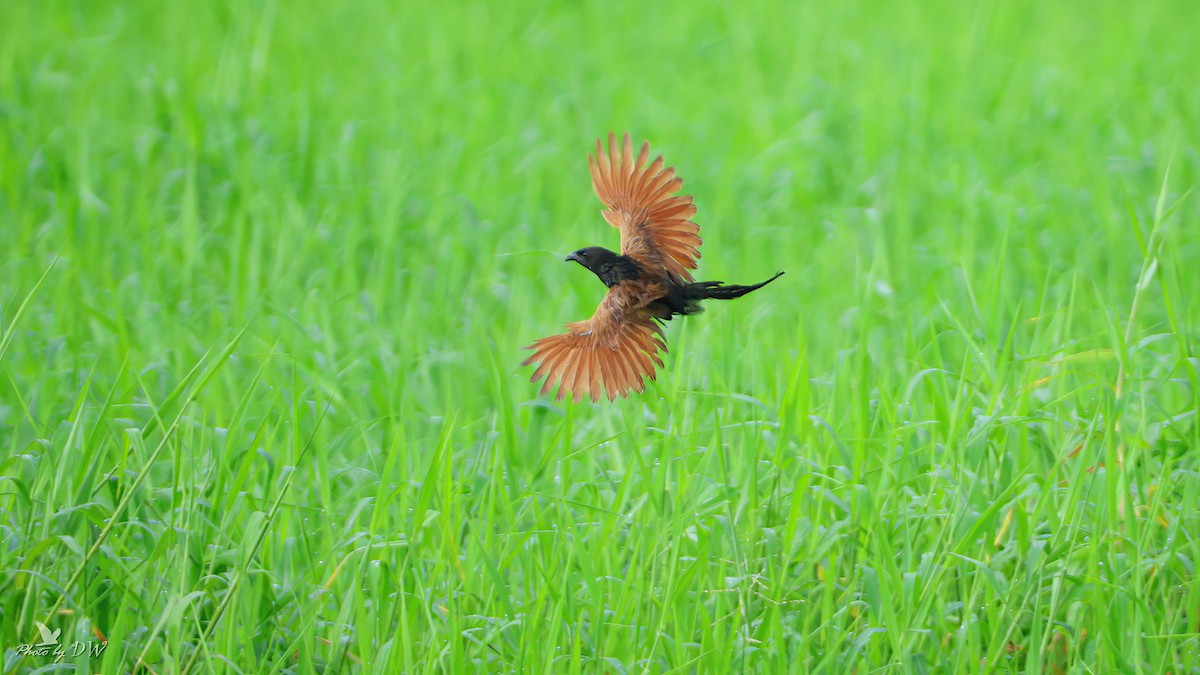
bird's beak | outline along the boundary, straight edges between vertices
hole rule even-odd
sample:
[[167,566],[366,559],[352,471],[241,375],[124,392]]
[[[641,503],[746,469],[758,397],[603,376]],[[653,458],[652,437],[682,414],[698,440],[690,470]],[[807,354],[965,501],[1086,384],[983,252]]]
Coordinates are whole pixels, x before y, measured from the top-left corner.
[[564,261],[572,261],[581,262],[578,256],[573,252],[565,257]]

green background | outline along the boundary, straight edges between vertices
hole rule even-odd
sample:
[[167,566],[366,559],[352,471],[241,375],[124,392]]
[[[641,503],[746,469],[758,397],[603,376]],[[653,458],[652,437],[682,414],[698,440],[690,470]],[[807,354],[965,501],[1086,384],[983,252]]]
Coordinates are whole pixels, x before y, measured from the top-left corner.
[[[1193,2],[648,3],[88,2],[0,0],[0,643],[7,671],[48,667],[54,659],[16,654],[42,620],[68,643],[108,638],[102,657],[66,657],[80,672],[633,672],[1189,672],[1200,667],[1200,391],[1197,376],[1200,154],[1200,6]],[[521,347],[591,313],[604,289],[562,254],[585,245],[618,245],[590,188],[585,156],[599,135],[627,130],[667,156],[696,198],[704,240],[699,278],[750,284],[785,269],[782,279],[754,294],[670,324],[667,364],[645,394],[611,404],[555,404],[529,383]]]

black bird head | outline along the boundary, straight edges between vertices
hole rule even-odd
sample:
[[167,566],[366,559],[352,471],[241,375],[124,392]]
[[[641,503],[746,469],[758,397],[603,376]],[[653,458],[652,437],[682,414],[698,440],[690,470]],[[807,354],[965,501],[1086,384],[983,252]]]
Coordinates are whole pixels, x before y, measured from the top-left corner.
[[605,285],[610,287],[624,280],[637,278],[641,270],[633,260],[626,256],[622,256],[605,248],[593,246],[580,249],[573,252],[566,256],[565,260],[577,262],[598,276]]
[[594,272],[598,272],[600,267],[618,257],[618,254],[602,247],[594,246],[580,249],[568,254],[565,259],[567,261],[573,261],[577,262],[586,268]]

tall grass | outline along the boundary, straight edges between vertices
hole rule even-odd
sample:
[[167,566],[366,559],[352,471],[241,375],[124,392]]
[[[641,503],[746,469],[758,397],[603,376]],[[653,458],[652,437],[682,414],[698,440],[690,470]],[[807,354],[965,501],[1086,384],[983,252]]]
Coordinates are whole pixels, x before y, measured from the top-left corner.
[[[108,640],[102,655],[67,654],[62,662],[82,672],[1189,672],[1200,669],[1200,389],[1197,372],[1200,81],[1194,3],[878,3],[437,4],[362,2],[85,3],[0,3],[0,638],[5,672],[52,669],[55,658],[20,653],[45,623],[67,645]],[[790,273],[765,290],[670,325],[667,365],[646,394],[611,404],[554,404],[529,383],[520,347],[592,312],[604,289],[560,255],[583,245],[617,245],[588,184],[585,153],[609,129],[648,139],[686,179],[705,237],[701,277],[745,284],[786,269]]]

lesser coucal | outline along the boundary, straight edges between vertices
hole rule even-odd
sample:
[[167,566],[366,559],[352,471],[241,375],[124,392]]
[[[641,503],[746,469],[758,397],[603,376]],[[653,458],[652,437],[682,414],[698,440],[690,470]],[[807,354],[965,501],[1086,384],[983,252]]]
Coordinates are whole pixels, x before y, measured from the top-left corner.
[[588,156],[594,190],[607,209],[601,213],[606,221],[620,230],[621,254],[599,247],[582,248],[566,256],[595,273],[610,290],[589,320],[566,324],[567,333],[541,338],[528,348],[535,351],[522,365],[539,364],[530,381],[547,377],[540,393],[546,394],[559,382],[557,401],[571,394],[576,402],[588,395],[594,403],[605,393],[610,401],[645,389],[644,377],[655,378],[655,366],[664,366],[657,352],[667,352],[660,323],[674,316],[702,312],[699,300],[738,298],[775,280],[782,272],[761,283],[750,285],[725,285],[717,281],[694,282],[690,271],[697,268],[700,227],[690,220],[697,210],[690,195],[676,195],[683,183],[672,167],[664,168],[661,155],[648,165],[649,143],[643,143],[635,159],[630,136],[625,133],[620,149],[610,132],[606,155],[597,139],[595,156]]

